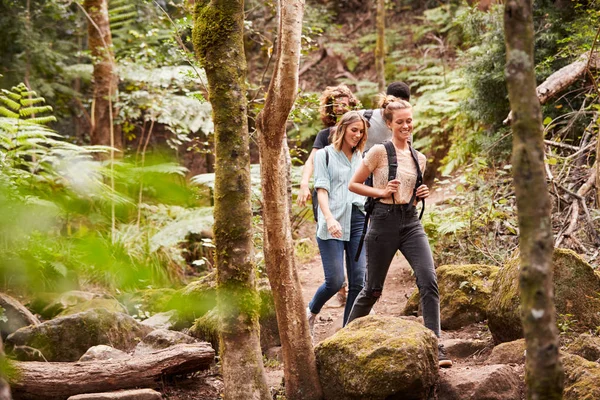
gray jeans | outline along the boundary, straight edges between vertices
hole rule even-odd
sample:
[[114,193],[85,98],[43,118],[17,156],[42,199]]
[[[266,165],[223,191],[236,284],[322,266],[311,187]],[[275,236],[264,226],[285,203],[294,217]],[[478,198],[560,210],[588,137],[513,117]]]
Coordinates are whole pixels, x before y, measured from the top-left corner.
[[348,323],[355,319],[368,315],[375,303],[381,295],[386,277],[392,260],[398,249],[402,253],[414,271],[420,296],[422,310],[425,326],[433,331],[436,336],[440,337],[440,317],[439,294],[435,269],[432,255],[426,235],[420,222],[416,208],[405,204],[399,205],[393,205],[378,203],[374,207],[365,241],[367,263],[366,284],[356,299],[349,317]]

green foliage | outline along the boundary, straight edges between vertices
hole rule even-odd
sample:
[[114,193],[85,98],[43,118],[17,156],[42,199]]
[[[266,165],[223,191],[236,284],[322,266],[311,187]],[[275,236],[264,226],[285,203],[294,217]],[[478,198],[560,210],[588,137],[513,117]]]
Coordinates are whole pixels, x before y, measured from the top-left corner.
[[[439,207],[429,208],[423,219],[423,225],[429,237],[436,260],[439,264],[487,264],[500,266],[517,245],[517,227],[515,198],[511,188],[510,165],[494,170],[488,166],[486,160],[480,157],[462,171],[461,177],[456,182],[446,181],[438,182],[441,191],[447,186],[455,186],[456,194],[447,200]],[[501,179],[491,180],[492,176],[497,176]]]
[[28,89],[23,83],[19,84],[10,90],[0,89],[0,115],[6,117],[17,119],[25,119],[32,123],[47,124],[57,120],[53,115],[46,116],[41,114],[51,113],[53,111],[51,106],[45,105],[40,105],[45,103],[44,97],[38,97],[37,93]]

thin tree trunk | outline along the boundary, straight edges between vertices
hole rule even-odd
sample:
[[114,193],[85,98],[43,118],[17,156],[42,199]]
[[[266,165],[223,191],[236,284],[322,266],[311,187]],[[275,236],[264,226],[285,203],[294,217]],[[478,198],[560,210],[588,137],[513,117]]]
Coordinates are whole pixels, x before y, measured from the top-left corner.
[[116,130],[111,134],[114,117],[114,109],[113,104],[118,82],[115,63],[112,51],[112,41],[106,0],[85,0],[83,6],[92,21],[88,21],[88,44],[93,60],[94,99],[92,112],[91,143],[95,145],[101,145],[110,146],[121,149],[123,145],[120,130]]
[[322,393],[317,372],[315,357],[310,335],[300,283],[295,264],[290,219],[290,210],[287,193],[288,188],[285,149],[282,145],[285,135],[286,122],[295,99],[297,90],[301,32],[304,9],[304,0],[279,0],[279,39],[277,45],[277,57],[272,78],[268,89],[264,108],[257,118],[257,128],[259,132],[259,143],[263,200],[264,240],[265,244],[264,249],[266,266],[273,293],[282,347],[286,396],[288,400],[303,400],[322,399]]
[[384,62],[385,58],[385,0],[377,0],[377,8],[376,25],[377,35],[375,53],[375,63],[377,75],[378,90],[381,92],[385,91],[385,66]]
[[243,44],[244,0],[196,1],[194,35],[194,45],[198,57],[206,72],[215,128],[215,182],[214,231],[218,282],[217,293],[221,329],[219,335],[223,371],[225,399],[270,399],[262,359],[259,336],[258,314],[260,302],[255,282],[254,248],[252,242],[252,220],[249,141],[247,114],[246,85],[246,63]]
[[521,264],[520,289],[523,328],[527,347],[526,371],[527,399],[545,400],[562,399],[563,371],[559,356],[558,335],[555,318],[552,259],[553,239],[551,220],[551,202],[547,187],[543,157],[544,153],[543,132],[540,102],[536,93],[533,52],[534,39],[531,0],[507,0],[505,7],[504,23],[507,51],[507,83],[511,108],[513,112],[513,151],[512,162],[520,232],[519,242]]

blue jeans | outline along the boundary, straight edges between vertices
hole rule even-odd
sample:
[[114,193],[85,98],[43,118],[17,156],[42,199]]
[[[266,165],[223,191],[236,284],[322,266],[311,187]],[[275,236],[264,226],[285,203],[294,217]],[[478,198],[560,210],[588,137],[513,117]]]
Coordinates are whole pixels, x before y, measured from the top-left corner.
[[310,311],[314,314],[318,314],[326,302],[340,290],[344,282],[344,258],[346,263],[346,268],[348,279],[348,293],[344,313],[343,324],[345,327],[352,307],[356,298],[363,288],[366,268],[366,259],[364,249],[362,250],[358,261],[354,261],[363,228],[364,220],[364,214],[355,206],[353,205],[351,221],[351,232],[349,241],[343,241],[335,239],[324,240],[317,238],[317,241],[321,255],[325,278],[325,282],[318,288],[309,305]]

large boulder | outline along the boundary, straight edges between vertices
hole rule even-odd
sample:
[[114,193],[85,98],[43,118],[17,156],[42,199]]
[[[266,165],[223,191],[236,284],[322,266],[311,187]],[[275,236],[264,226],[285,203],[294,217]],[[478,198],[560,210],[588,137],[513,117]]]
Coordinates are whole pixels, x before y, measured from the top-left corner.
[[440,378],[438,383],[437,398],[447,400],[464,400],[468,399],[477,400],[521,400],[524,389],[524,382],[519,376],[519,370],[507,365],[486,365],[484,366],[458,367],[443,370],[440,374]]
[[526,358],[526,346],[525,339],[519,339],[515,341],[502,343],[494,347],[490,355],[486,361],[486,364],[525,364]]
[[75,314],[93,309],[102,309],[106,310],[110,312],[119,313],[123,313],[127,314],[127,309],[117,300],[113,298],[106,298],[98,297],[86,301],[80,302],[74,305],[70,306],[66,308],[58,314],[59,317],[69,315]]
[[149,333],[151,329],[142,325],[130,316],[122,313],[112,313],[102,309],[94,309],[88,311],[54,319],[43,323],[37,326],[31,326],[19,329],[8,337],[6,343],[6,348],[8,352],[18,347],[25,346],[39,350],[47,361],[76,361],[91,347],[96,345],[105,344],[124,351],[131,351],[144,336]]
[[[78,304],[88,302],[95,299],[107,299],[108,297],[102,294],[88,292],[77,290],[73,290],[62,293],[40,293],[36,295],[32,302],[31,307],[45,319],[52,319],[67,309],[72,307],[76,307]],[[74,311],[69,314],[75,313]]]
[[584,358],[589,361],[600,362],[600,337],[591,335],[587,333],[579,335],[568,347],[566,351],[572,354],[577,355]]
[[565,380],[564,385],[563,400],[573,400],[600,399],[600,364],[588,361],[583,358],[576,355],[572,355],[567,353],[562,353],[562,360],[564,371]]
[[[260,343],[262,351],[265,352],[270,348],[281,345],[274,303],[273,295],[268,283],[263,282],[259,284],[258,292],[261,299],[259,313],[260,335]],[[193,325],[189,330],[189,334],[198,339],[209,342],[217,352],[219,348],[219,341],[218,337],[219,329],[219,325],[217,308],[214,308],[195,320]]]
[[10,334],[23,327],[31,325],[39,325],[40,321],[25,307],[16,299],[4,293],[0,293],[0,305],[4,310],[5,321],[0,320],[0,331],[2,339],[4,339]]
[[331,337],[320,343],[315,349],[318,371],[325,398],[331,400],[369,399],[373,400],[394,399],[427,399],[432,391],[438,376],[438,364],[437,339],[431,331],[419,323],[399,318],[371,315],[354,321]]
[[[440,299],[440,309],[441,327],[445,330],[455,330],[471,324],[485,320],[487,316],[486,310],[489,302],[492,285],[499,268],[494,266],[475,264],[471,265],[447,265],[441,266],[436,270],[437,274]],[[408,301],[404,309],[403,315],[415,315],[419,305],[419,294],[416,290]]]
[[164,349],[179,344],[190,344],[195,343],[198,341],[193,337],[181,332],[164,329],[156,329],[145,336],[142,340],[136,347],[134,354],[134,356],[150,353],[160,349]]
[[[600,280],[590,265],[573,251],[564,249],[555,249],[553,256],[554,290],[554,298],[557,314],[566,317],[571,321],[569,328],[576,332],[581,332],[595,328],[600,325],[600,297],[596,294],[600,292]],[[523,337],[523,332],[520,317],[519,277],[520,269],[520,261],[518,257],[513,257],[498,273],[494,282],[488,309],[488,326],[496,343],[512,341]]]

